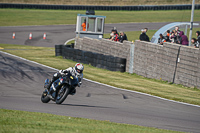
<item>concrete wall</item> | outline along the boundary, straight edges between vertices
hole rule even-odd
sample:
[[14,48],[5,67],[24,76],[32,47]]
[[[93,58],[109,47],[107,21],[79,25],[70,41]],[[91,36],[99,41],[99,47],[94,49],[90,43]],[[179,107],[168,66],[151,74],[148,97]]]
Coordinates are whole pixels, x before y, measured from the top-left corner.
[[[126,72],[130,72],[129,68],[131,64],[130,61],[131,58],[130,54],[130,50],[134,50],[133,53],[133,72],[139,75],[149,78],[160,79],[166,81],[191,87],[195,87],[200,88],[200,54],[199,49],[194,48],[186,46],[182,46],[177,44],[168,43],[164,43],[163,45],[154,44],[149,42],[139,41],[135,41],[133,45],[132,42],[126,41],[122,44],[122,43],[115,42],[104,39],[100,40],[97,40],[89,38],[84,38],[82,39],[76,39],[76,43],[75,48],[78,49],[99,53],[107,55],[110,55],[127,59],[126,66]],[[131,46],[135,46],[134,49],[131,49]]]
[[123,43],[116,42],[105,39],[100,40],[84,37],[86,38],[76,38],[76,42],[74,48],[77,49],[83,50],[85,51],[89,51],[106,55],[109,55],[117,57],[124,58],[126,59],[126,72],[130,71],[129,70],[130,54],[130,48],[133,43],[128,41],[124,41]]
[[139,75],[141,75],[145,77],[159,79],[177,84],[180,84],[191,87],[196,87],[200,88],[200,56],[199,49],[193,48],[191,47],[168,43],[164,43],[164,45],[159,45],[146,42],[135,41],[137,42],[133,43],[135,44],[134,59],[134,65],[133,72]]
[[135,44],[134,59],[134,63],[133,72],[139,75],[150,78],[161,79],[166,81],[173,82],[174,80],[174,76],[176,69],[175,70],[176,67],[177,57],[180,45],[167,45],[169,44],[159,45],[147,42],[140,41],[136,41]]
[[175,81],[176,84],[182,84],[188,86],[194,86],[200,88],[200,55],[199,49],[194,48],[190,48],[182,46],[180,49],[180,53],[179,57],[180,61],[177,66],[176,76]]

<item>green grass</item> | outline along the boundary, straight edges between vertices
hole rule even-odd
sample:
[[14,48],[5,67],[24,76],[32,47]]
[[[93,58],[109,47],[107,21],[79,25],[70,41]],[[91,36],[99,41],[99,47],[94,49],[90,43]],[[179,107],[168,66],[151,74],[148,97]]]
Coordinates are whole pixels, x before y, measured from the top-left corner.
[[[70,24],[76,24],[76,20],[77,14],[85,14],[85,11],[81,10],[77,11],[78,10],[50,10],[18,9],[0,9],[0,26],[14,26],[35,25],[49,25]],[[169,11],[95,11],[97,16],[98,15],[102,15],[107,17],[106,18],[105,22],[108,23],[128,23],[132,22],[136,23],[141,22],[176,22],[180,21],[181,22],[185,21],[189,22],[190,21],[191,11],[189,10],[171,10]],[[195,10],[194,21],[199,21],[200,15],[200,10]]]
[[[135,74],[131,74],[118,72],[114,72],[98,68],[93,67],[85,64],[84,77],[88,79],[89,79],[110,85],[121,88],[131,90],[142,92],[162,97],[173,100],[189,103],[193,104],[200,105],[200,90],[195,88],[191,88],[185,87],[181,85],[171,84],[161,80],[150,79],[139,76]],[[31,60],[36,61],[36,62],[50,66],[54,68],[61,69],[65,69],[68,67],[74,66],[75,62],[70,60],[62,59],[62,57],[55,57],[55,55],[54,48],[35,47],[31,46],[20,45],[16,45],[0,44],[0,47],[5,48],[3,51]],[[20,50],[22,49],[28,49],[26,50]],[[17,50],[12,50],[15,49]]]
[[73,133],[77,132],[82,133],[134,133],[132,132],[139,133],[171,133],[178,133],[177,131],[173,131],[160,129],[149,127],[136,126],[136,125],[123,124],[115,123],[107,121],[100,121],[81,118],[77,118],[66,116],[60,116],[51,114],[39,113],[22,111],[10,110],[0,109],[0,132],[2,133],[6,132],[7,133],[20,133],[35,132],[39,133],[44,132],[53,133],[62,132]]

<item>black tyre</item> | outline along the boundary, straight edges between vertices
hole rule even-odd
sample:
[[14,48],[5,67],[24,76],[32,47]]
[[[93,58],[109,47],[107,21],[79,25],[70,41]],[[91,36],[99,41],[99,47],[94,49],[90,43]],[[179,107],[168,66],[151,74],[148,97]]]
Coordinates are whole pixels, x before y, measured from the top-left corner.
[[55,56],[62,56],[62,53],[61,52],[57,52],[56,51]]
[[48,103],[50,100],[50,99],[47,95],[47,93],[48,92],[44,91],[41,97],[41,101],[44,103]]
[[63,85],[58,91],[56,99],[56,104],[60,104],[66,99],[69,94],[70,90],[69,89],[66,85]]
[[55,49],[62,49],[63,45],[64,44],[59,44],[61,45],[55,45]]

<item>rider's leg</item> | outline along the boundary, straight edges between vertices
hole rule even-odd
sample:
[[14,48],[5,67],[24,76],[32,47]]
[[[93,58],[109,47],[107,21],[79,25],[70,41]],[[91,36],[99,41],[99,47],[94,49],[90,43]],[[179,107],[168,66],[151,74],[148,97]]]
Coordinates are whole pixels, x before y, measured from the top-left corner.
[[76,89],[75,89],[71,91],[70,94],[71,95],[75,95],[76,93]]
[[51,79],[47,88],[49,90],[53,82],[59,78],[60,77],[60,73],[56,72],[58,73],[56,73],[53,75],[52,80]]

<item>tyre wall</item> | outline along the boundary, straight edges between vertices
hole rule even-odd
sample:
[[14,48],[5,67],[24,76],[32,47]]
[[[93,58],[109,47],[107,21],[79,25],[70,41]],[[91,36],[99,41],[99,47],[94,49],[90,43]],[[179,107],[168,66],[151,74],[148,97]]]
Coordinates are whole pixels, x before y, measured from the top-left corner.
[[75,49],[64,45],[55,45],[55,55],[58,56],[63,56],[63,58],[72,60],[78,62],[80,62],[86,64],[90,64],[95,67],[106,69],[112,71],[116,71],[125,72],[126,64],[126,59],[124,58],[115,57],[110,55],[105,55],[88,51],[84,51],[79,49]]
[[[150,10],[191,10],[192,5],[188,4],[189,5],[149,5],[131,6],[95,6],[77,5],[54,5],[30,4],[20,4],[4,3],[0,3],[0,8],[11,8],[28,9],[45,9],[62,10],[108,10],[106,11],[119,10],[135,11]],[[200,5],[198,4],[196,4],[195,7],[195,9],[200,9]]]

